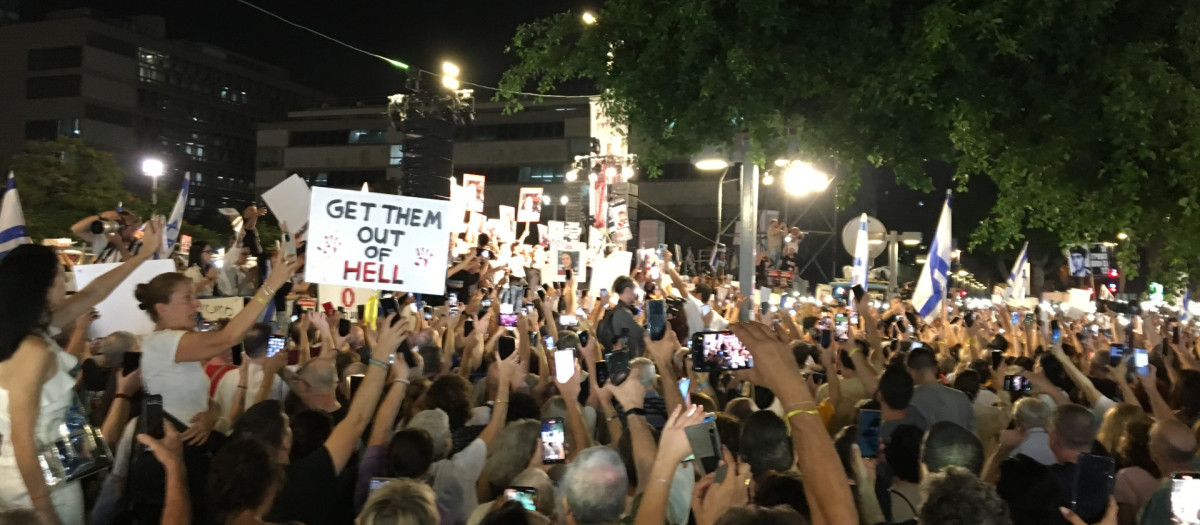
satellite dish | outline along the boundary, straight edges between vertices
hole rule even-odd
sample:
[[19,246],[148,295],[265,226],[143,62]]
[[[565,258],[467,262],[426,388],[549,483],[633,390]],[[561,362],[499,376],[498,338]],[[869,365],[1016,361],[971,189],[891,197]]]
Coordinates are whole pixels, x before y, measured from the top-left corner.
[[[868,257],[873,260],[884,252],[887,245],[884,240],[887,232],[886,228],[882,222],[875,218],[868,216]],[[841,238],[846,251],[853,257],[860,223],[860,216],[856,216],[843,227]]]

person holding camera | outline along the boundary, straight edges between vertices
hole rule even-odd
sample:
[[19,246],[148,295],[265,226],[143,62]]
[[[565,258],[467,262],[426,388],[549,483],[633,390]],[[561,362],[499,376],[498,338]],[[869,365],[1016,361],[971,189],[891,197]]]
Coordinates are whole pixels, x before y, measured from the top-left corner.
[[136,235],[142,224],[141,218],[129,212],[111,210],[82,219],[71,227],[71,231],[85,241],[91,244],[93,253],[97,256],[95,263],[115,263],[130,259],[139,252],[142,244]]

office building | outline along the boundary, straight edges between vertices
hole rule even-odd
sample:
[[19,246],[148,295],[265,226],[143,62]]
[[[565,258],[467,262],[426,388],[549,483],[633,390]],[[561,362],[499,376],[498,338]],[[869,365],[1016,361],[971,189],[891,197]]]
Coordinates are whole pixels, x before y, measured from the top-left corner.
[[49,13],[45,20],[0,25],[0,115],[0,159],[20,151],[27,140],[47,140],[59,136],[78,137],[98,148],[111,152],[127,174],[125,186],[146,196],[152,182],[140,172],[143,158],[159,158],[167,168],[157,185],[161,188],[177,189],[184,178],[190,179],[189,219],[225,206],[239,208],[255,200],[255,134],[258,122],[282,119],[289,110],[318,106],[332,97],[289,81],[285,70],[208,44],[166,39],[165,19],[153,15],[112,20],[86,8]]

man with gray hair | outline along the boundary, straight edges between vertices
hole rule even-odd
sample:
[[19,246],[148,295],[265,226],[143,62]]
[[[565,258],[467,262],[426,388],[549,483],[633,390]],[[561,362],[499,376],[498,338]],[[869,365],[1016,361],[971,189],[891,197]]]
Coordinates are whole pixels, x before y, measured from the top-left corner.
[[1020,400],[1013,406],[1013,413],[1015,428],[1011,430],[1006,430],[1001,433],[1001,441],[1010,443],[1020,440],[1018,445],[1008,454],[1010,458],[1023,454],[1046,466],[1057,463],[1055,456],[1049,445],[1049,438],[1046,428],[1053,409],[1046,403],[1037,397],[1028,397]]
[[[1050,416],[1046,430],[1048,444],[1056,462],[1048,466],[1040,464],[1028,456],[1020,455],[1006,460],[999,465],[1000,474],[996,484],[997,493],[1008,502],[1014,523],[1033,523],[1060,522],[1061,514],[1058,507],[1070,508],[1072,488],[1077,472],[1076,464],[1080,455],[1088,453],[1092,450],[1098,426],[1091,410],[1083,406],[1071,403],[1056,407]],[[1001,444],[989,465],[989,471],[997,458],[1006,456],[1017,444],[1002,438]]]
[[[627,381],[639,381],[645,388],[645,395],[643,407],[647,423],[657,431],[661,431],[667,420],[667,415],[665,399],[655,389],[657,371],[654,363],[649,358],[640,357],[630,360],[630,372]],[[623,422],[625,416],[624,409],[618,407]]]
[[565,474],[561,481],[564,513],[567,525],[607,525],[617,523],[624,511],[628,484],[626,469],[617,452],[605,446],[594,446],[581,451],[567,467]]
[[1171,522],[1171,503],[1172,491],[1171,480],[1174,473],[1200,470],[1200,458],[1197,458],[1197,438],[1190,428],[1178,420],[1173,418],[1158,421],[1151,427],[1148,447],[1151,458],[1164,477],[1161,484],[1152,494],[1139,513],[1137,523],[1143,525]]

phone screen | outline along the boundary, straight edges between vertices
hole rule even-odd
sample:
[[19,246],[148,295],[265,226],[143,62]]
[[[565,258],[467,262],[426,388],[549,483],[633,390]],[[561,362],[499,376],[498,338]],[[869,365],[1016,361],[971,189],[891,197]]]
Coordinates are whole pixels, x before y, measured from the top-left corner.
[[554,337],[548,335],[543,338],[545,348],[549,350],[553,350],[556,348],[555,344]]
[[628,351],[624,350],[617,350],[606,355],[607,367],[611,383],[615,386],[621,385],[628,377],[630,370],[630,362],[631,358]]
[[286,337],[273,335],[268,337],[266,357],[272,357],[284,349]]
[[866,458],[873,458],[877,456],[879,451],[880,437],[879,429],[881,421],[881,412],[877,410],[861,410],[859,415],[858,426],[858,444],[863,457]]
[[1057,345],[1060,341],[1061,337],[1061,330],[1057,328],[1056,328],[1052,330],[1052,342]]
[[647,303],[646,318],[647,322],[647,326],[651,340],[661,340],[665,334],[666,321],[665,304],[664,300],[652,300]]
[[597,385],[602,387],[607,383],[609,376],[608,363],[602,360],[595,363],[595,372],[597,383]]
[[369,489],[369,493],[373,493],[374,491],[392,481],[394,478],[373,477],[370,482]]
[[1172,517],[1171,523],[1186,525],[1200,525],[1200,472],[1179,472],[1172,475],[1170,500]]
[[1072,503],[1071,508],[1085,523],[1098,523],[1105,514],[1114,485],[1115,463],[1111,457],[1089,454],[1079,454],[1077,461],[1074,482],[1072,486]]
[[1110,346],[1110,359],[1109,365],[1116,368],[1123,361],[1125,353],[1125,349],[1122,345],[1114,344]]
[[164,435],[163,401],[161,395],[148,395],[143,398],[143,406],[142,419],[143,421],[142,432],[156,439],[163,439]]
[[840,342],[848,341],[849,336],[848,325],[849,327],[847,316],[843,314],[837,314],[834,323],[834,331],[835,339]]
[[543,457],[543,462],[547,464],[553,464],[562,463],[566,461],[565,442],[565,434],[562,418],[547,418],[542,421],[542,429],[541,434]]
[[535,502],[537,494],[536,488],[530,487],[517,487],[515,486],[504,489],[504,497],[506,501],[516,501],[521,504],[524,509],[528,511],[536,511],[536,507]]
[[516,340],[511,336],[505,335],[500,337],[498,343],[499,359],[507,359],[516,349]]
[[563,348],[554,352],[555,378],[558,383],[566,383],[574,374],[574,348]]
[[509,313],[502,313],[499,317],[499,321],[501,326],[508,327],[515,327],[517,324],[518,318],[517,314]]
[[1142,348],[1134,348],[1134,364],[1136,368],[1136,373],[1141,376],[1149,376],[1149,368],[1148,355],[1146,349]]
[[126,351],[122,356],[123,361],[122,366],[123,372],[126,376],[140,367],[141,353],[137,352]]
[[1020,313],[1018,312],[1014,312],[1011,314],[1012,318],[1012,319],[1011,323],[1015,325],[1019,323],[1020,319]]
[[682,397],[685,405],[690,406],[690,388],[691,378],[683,378],[678,381],[678,387]]
[[559,324],[563,327],[574,327],[578,326],[578,320],[577,316],[573,315],[568,315],[564,314],[559,316]]
[[730,331],[716,331],[714,332],[702,332],[694,334],[692,342],[693,370],[698,371],[733,370],[749,369],[753,367],[753,357],[738,338]]
[[1011,392],[1027,392],[1031,390],[1031,384],[1025,376],[1019,375],[1006,375],[1004,379],[1004,390]]

